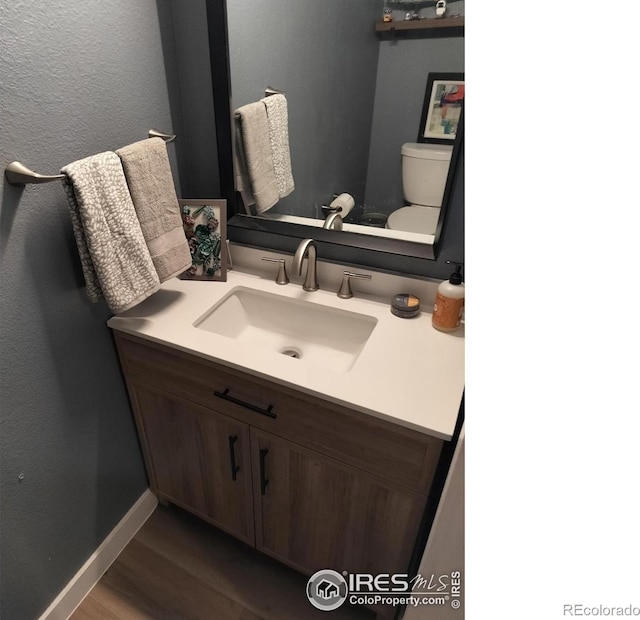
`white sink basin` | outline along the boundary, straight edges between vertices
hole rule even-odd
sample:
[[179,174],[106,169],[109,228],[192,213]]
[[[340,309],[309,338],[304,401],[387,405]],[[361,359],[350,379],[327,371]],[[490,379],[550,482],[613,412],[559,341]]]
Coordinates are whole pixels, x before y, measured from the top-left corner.
[[238,286],[229,293],[194,323],[195,327],[265,350],[292,358],[292,363],[306,363],[347,372],[354,364],[377,323],[374,317]]

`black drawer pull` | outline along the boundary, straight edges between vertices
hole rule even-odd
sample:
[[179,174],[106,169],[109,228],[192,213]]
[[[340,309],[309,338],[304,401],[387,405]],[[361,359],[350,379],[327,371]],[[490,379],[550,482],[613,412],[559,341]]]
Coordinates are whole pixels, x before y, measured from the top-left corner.
[[231,402],[240,406],[244,407],[261,414],[275,419],[278,416],[273,411],[273,405],[269,405],[266,409],[258,407],[258,406],[248,403],[236,398],[229,395],[229,388],[225,388],[224,392],[214,391],[215,396]]
[[266,457],[268,453],[268,449],[260,449],[260,481],[261,495],[265,495],[266,488],[269,482],[269,481],[266,477]]
[[240,467],[236,465],[235,452],[235,443],[239,437],[236,436],[228,436],[229,443],[230,459],[232,478],[233,481],[236,481],[237,476],[236,475],[240,468]]

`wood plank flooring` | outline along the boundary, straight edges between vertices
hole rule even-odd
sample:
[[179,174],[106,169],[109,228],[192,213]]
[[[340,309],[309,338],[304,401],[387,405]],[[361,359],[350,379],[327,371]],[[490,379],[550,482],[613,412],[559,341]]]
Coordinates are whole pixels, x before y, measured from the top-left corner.
[[[326,613],[313,608],[305,595],[306,577],[260,553],[178,508],[159,505],[153,514],[74,613],[70,620],[300,620],[327,619]],[[373,620],[374,614],[366,609],[350,607],[346,605],[331,613],[331,620]]]

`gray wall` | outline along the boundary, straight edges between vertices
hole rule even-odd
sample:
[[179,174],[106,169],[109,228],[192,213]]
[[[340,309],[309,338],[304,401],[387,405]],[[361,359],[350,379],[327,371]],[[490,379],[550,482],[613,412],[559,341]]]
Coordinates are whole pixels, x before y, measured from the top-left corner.
[[382,14],[383,0],[333,0],[329,2],[301,2],[297,0],[281,0],[276,3],[265,0],[235,0],[227,2],[233,108],[261,99],[267,85],[287,92],[291,160],[296,189],[271,210],[275,213],[320,216],[319,206],[329,203],[333,193],[350,192],[360,204],[364,195],[379,43],[372,25]]
[[[4,183],[0,189],[1,314],[0,319],[1,518],[1,618],[8,620],[28,620],[39,616],[148,486],[131,414],[111,335],[105,323],[109,315],[105,305],[88,303],[63,191],[60,183],[15,188]],[[17,158],[41,173],[56,173],[65,163],[105,150],[110,150],[145,137],[149,126],[172,132],[172,128],[156,0],[67,0],[51,4],[35,0],[0,3],[0,57],[2,100],[0,123],[0,167]]]
[[435,37],[423,35],[419,37],[401,37],[384,40],[380,44],[377,81],[365,199],[365,211],[376,211],[388,214],[403,205],[401,171],[401,147],[404,142],[417,142],[428,74],[432,72],[464,72],[464,37]]

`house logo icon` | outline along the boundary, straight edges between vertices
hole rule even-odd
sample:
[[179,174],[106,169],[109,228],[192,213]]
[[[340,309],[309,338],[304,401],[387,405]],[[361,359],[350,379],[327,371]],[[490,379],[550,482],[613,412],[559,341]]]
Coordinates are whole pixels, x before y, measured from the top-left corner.
[[309,601],[318,609],[325,611],[331,611],[336,609],[342,605],[347,598],[348,590],[347,584],[343,576],[335,571],[326,569],[317,572],[309,579],[306,590]]
[[316,586],[317,593],[320,598],[327,600],[339,595],[339,586],[324,579]]

